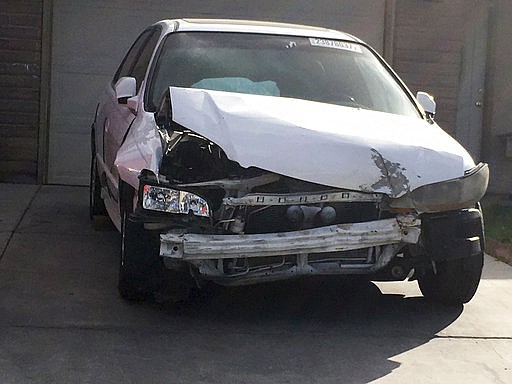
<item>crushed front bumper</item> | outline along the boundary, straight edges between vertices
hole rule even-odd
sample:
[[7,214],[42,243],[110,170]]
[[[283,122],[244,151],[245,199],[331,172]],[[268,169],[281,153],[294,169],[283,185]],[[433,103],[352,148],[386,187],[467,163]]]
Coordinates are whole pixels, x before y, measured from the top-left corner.
[[421,221],[412,215],[400,215],[395,218],[385,219],[368,222],[348,224],[340,224],[305,230],[278,233],[218,235],[183,233],[166,233],[160,235],[160,256],[166,258],[179,259],[187,261],[238,258],[262,257],[295,254],[305,254],[329,252],[338,252],[394,244],[417,244],[420,233]]

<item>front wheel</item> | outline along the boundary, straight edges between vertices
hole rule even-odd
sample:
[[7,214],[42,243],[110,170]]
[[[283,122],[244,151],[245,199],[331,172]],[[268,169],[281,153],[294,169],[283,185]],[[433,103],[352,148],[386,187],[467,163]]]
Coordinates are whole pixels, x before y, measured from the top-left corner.
[[191,289],[191,279],[182,271],[167,270],[159,254],[159,240],[158,235],[144,229],[143,224],[130,221],[128,211],[122,211],[121,251],[119,269],[118,290],[122,298],[129,301],[143,301],[147,299],[153,299],[161,303],[168,302],[173,303],[186,300],[189,296]]
[[425,298],[434,301],[450,305],[457,305],[469,302],[475,294],[478,287],[482,272],[483,264],[483,251],[482,253],[468,257],[453,260],[437,261],[431,270],[426,271],[423,276],[418,278],[419,287]]
[[419,286],[425,298],[449,305],[459,305],[469,302],[476,292],[482,274],[485,245],[484,229],[482,212],[479,205],[474,208],[443,214],[425,215],[422,219],[422,229],[427,259],[431,262],[431,267],[424,270],[418,277]]
[[118,282],[118,289],[122,298],[129,301],[142,301],[149,297],[152,291],[150,284],[154,261],[151,264],[151,255],[153,254],[149,240],[144,234],[141,227],[129,221],[127,212],[122,212],[121,223],[121,243]]

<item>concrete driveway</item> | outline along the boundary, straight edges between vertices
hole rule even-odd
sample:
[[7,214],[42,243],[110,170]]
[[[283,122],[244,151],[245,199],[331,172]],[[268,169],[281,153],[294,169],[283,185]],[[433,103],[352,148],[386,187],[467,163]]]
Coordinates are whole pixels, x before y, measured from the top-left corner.
[[219,289],[180,308],[160,307],[154,304],[128,304],[118,297],[116,289],[119,235],[109,226],[98,232],[92,229],[88,217],[88,190],[80,187],[9,185],[0,185],[0,383],[358,383],[512,383],[512,268],[487,256],[483,279],[476,297],[464,307],[448,308],[424,302],[415,283],[348,284],[335,279],[298,281],[240,288]]

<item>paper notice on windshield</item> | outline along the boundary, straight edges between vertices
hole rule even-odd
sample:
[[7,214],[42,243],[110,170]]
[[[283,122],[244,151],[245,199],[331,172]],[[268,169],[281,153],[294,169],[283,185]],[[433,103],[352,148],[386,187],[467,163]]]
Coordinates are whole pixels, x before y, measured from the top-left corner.
[[360,45],[353,43],[342,41],[325,39],[317,38],[309,38],[311,46],[316,46],[344,50],[360,53],[362,53],[362,49],[361,49]]

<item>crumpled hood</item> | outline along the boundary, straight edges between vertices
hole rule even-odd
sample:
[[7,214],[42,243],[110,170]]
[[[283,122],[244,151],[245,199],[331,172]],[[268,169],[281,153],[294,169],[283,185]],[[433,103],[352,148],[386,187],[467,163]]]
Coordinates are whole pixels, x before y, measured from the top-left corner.
[[184,88],[170,87],[173,121],[207,138],[221,147],[229,158],[244,167],[252,166],[291,177],[333,187],[387,194],[392,197],[398,197],[421,186],[464,176],[464,171],[476,165],[464,148],[438,126],[417,118],[296,99]]

